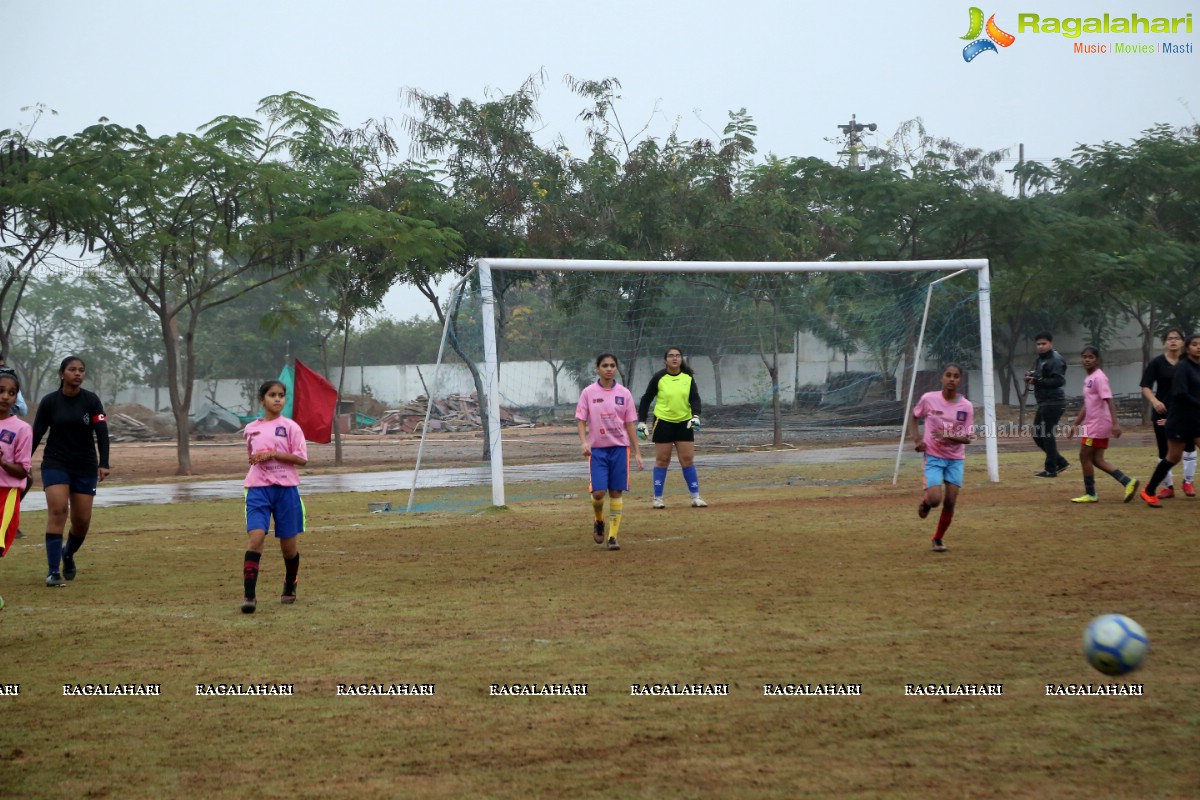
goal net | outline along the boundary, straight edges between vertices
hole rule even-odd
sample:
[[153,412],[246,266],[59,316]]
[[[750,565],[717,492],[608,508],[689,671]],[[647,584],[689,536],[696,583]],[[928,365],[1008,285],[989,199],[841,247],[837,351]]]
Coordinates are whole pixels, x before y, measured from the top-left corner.
[[[429,391],[432,398],[453,395],[476,403],[485,433],[494,505],[505,505],[504,438],[518,427],[558,425],[574,430],[573,410],[581,389],[595,379],[595,357],[604,351],[616,354],[620,364],[619,380],[639,399],[668,347],[680,347],[695,374],[703,405],[704,440],[742,449],[875,441],[899,446],[912,394],[940,388],[939,368],[948,361],[960,364],[968,378],[962,392],[982,409],[983,430],[995,431],[987,261],[983,260],[784,263],[588,261],[528,259],[480,259],[476,279],[462,282],[448,305],[444,366]],[[998,480],[995,440],[984,436],[990,480]]]

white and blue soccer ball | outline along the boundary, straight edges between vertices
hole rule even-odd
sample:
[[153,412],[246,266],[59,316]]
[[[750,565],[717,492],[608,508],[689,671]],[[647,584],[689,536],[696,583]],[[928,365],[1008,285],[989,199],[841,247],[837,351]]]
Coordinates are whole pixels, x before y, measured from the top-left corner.
[[1115,676],[1125,674],[1139,667],[1148,653],[1149,644],[1146,632],[1137,622],[1121,614],[1106,614],[1091,620],[1083,635],[1084,652],[1089,664],[1102,673]]

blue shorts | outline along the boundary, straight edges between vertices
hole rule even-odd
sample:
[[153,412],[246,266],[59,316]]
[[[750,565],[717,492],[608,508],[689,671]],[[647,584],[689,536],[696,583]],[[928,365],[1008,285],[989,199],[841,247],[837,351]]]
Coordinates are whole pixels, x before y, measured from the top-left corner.
[[73,494],[85,494],[93,496],[97,493],[98,475],[96,469],[86,473],[78,473],[55,468],[49,468],[42,466],[41,471],[42,484],[44,488],[49,486],[67,484],[69,488],[69,492]]
[[275,522],[274,533],[277,539],[285,539],[292,538],[305,531],[306,511],[296,486],[272,486],[250,487],[245,490],[246,508],[246,532],[257,530],[269,531],[272,515]]
[[924,459],[924,475],[926,488],[940,486],[944,483],[951,484],[961,488],[963,480],[964,468],[964,461],[960,459],[947,459],[926,455]]
[[590,473],[590,491],[627,491],[629,487],[628,473],[629,447],[614,446],[616,447],[592,448],[589,461]]

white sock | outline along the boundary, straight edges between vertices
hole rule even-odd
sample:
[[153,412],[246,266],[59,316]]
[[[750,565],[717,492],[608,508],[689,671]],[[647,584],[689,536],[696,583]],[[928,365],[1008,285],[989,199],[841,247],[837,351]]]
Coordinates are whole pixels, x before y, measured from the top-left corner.
[[1184,481],[1189,483],[1194,482],[1197,466],[1197,455],[1196,451],[1188,452],[1185,451],[1183,455],[1183,467]]
[[1173,479],[1171,470],[1169,470],[1166,475],[1162,483],[1164,487],[1169,488],[1173,488]]

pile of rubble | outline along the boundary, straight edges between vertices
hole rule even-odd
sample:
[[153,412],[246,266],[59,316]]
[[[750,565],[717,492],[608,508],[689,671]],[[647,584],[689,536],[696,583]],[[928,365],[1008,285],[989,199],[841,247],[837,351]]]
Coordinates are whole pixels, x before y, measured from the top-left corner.
[[[472,393],[451,395],[434,401],[430,411],[428,398],[421,396],[399,408],[387,410],[375,424],[359,430],[377,434],[420,433],[425,422],[426,414],[429,410],[429,430],[445,432],[475,431],[482,429],[482,419],[476,395]],[[533,420],[502,407],[500,413],[502,427],[535,427]]]

